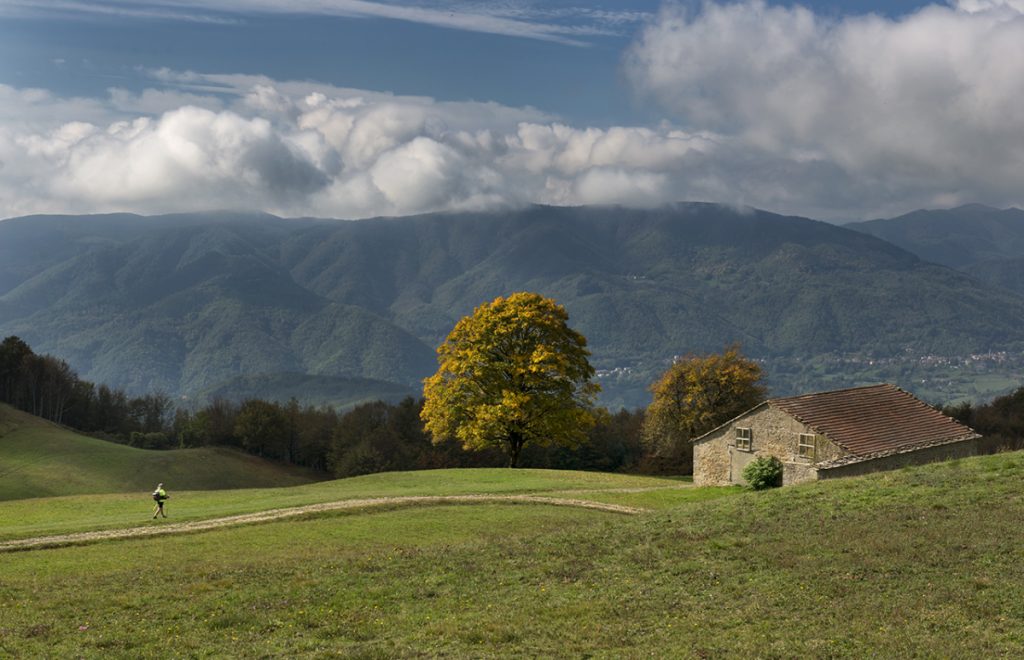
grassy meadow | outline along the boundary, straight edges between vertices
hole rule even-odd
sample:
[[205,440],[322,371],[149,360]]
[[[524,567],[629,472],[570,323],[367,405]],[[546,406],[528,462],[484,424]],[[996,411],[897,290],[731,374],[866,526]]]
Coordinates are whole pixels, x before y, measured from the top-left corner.
[[84,436],[0,403],[0,501],[25,498],[96,493],[149,492],[161,481],[183,489],[207,490],[215,489],[279,487],[308,483],[323,477],[304,469],[276,464],[230,448],[213,447],[167,451],[144,450]]
[[[738,492],[732,488],[697,489],[686,480],[587,472],[494,468],[383,473],[293,487],[215,491],[177,491],[174,482],[166,482],[171,497],[166,506],[169,522],[187,522],[262,511],[346,500],[387,497],[482,494],[531,494],[554,497],[566,497],[648,508],[665,508],[687,501],[708,499]],[[0,541],[40,536],[129,527],[149,523],[153,504],[147,493],[140,493],[73,496],[0,502]]]
[[[277,490],[249,499],[246,505],[279,506],[326,497],[424,493],[504,492],[563,493],[598,499],[637,498],[653,508],[638,516],[542,505],[474,504],[332,512],[300,519],[198,533],[0,555],[0,656],[29,657],[581,657],[1020,657],[1024,644],[1024,453],[1010,453],[758,493],[730,489],[707,491],[676,482],[601,475],[517,470],[468,470],[382,475]],[[0,528],[7,537],[10,517],[26,521],[56,503],[74,502],[76,497],[0,503]],[[191,493],[176,504],[185,515],[186,499],[209,516],[217,507]],[[250,491],[220,493],[240,507]]]

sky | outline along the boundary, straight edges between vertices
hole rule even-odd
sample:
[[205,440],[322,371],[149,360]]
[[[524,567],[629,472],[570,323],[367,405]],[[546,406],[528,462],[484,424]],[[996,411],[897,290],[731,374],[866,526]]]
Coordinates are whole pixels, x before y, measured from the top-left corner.
[[139,2],[135,0],[0,0],[0,218],[40,213],[169,212],[248,208],[282,215],[354,218],[459,210],[473,211],[535,204],[615,204],[650,207],[677,201],[708,201],[838,221],[888,217],[918,209],[981,203],[999,207],[1024,206],[1024,0],[819,0],[815,2],[606,0],[498,0],[236,0]]

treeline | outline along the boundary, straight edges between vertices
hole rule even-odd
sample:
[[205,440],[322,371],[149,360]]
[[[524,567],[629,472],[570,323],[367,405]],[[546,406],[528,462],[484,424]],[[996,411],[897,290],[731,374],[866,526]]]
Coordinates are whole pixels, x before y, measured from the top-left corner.
[[65,361],[50,355],[38,355],[20,338],[11,335],[0,342],[0,401],[37,416],[103,438],[140,445],[146,442],[163,445],[167,443],[168,423],[173,413],[173,402],[167,395],[158,393],[135,397],[128,396],[124,391],[94,384],[78,377]]
[[[285,404],[253,399],[238,404],[220,398],[198,409],[179,408],[166,393],[129,396],[123,391],[83,380],[62,360],[50,355],[36,355],[22,339],[9,336],[0,343],[0,402],[93,436],[150,450],[225,445],[273,460],[305,467],[343,477],[384,471],[438,468],[504,466],[508,458],[499,450],[466,452],[454,440],[434,445],[419,416],[424,401],[408,398],[396,404],[377,401],[341,413],[329,407],[301,406],[295,399]],[[519,463],[523,467],[645,473],[685,474],[692,460],[688,444],[678,443],[675,451],[658,450],[643,439],[644,410],[623,411],[613,414],[603,411],[581,446],[526,446]],[[944,407],[943,412],[983,434],[984,451],[1024,450],[1024,387],[985,404],[962,403]]]
[[[385,471],[443,468],[503,466],[508,458],[499,450],[467,452],[455,440],[434,445],[420,418],[423,401],[409,397],[396,404],[379,401],[360,405],[342,414],[329,407],[303,407],[295,400],[282,404],[255,399],[236,404],[219,399],[194,413],[179,409],[173,421],[171,435],[184,447],[210,445],[233,446],[262,457],[326,471],[338,478]],[[640,471],[654,466],[647,464],[640,438],[642,411],[622,411],[618,414],[604,416],[582,445],[576,448],[554,447],[536,447],[524,453],[522,465],[526,467],[612,471]]]
[[982,442],[982,451],[994,452],[1024,449],[1024,386],[1010,394],[998,397],[986,404],[977,405],[965,402],[947,406],[942,409],[945,414],[970,427],[985,437]]
[[[8,336],[0,345],[0,400],[32,414],[97,437],[146,449],[165,449],[210,446],[230,446],[269,459],[323,471],[341,477],[385,471],[437,468],[503,466],[508,460],[500,450],[466,452],[454,440],[434,445],[419,416],[424,401],[408,398],[396,404],[379,401],[361,405],[342,413],[328,407],[301,406],[295,399],[285,404],[253,399],[238,404],[219,398],[196,410],[177,406],[171,398],[161,393],[132,397],[123,391],[83,380],[61,359],[48,355],[36,355],[22,339]],[[583,444],[577,447],[527,447],[519,464],[524,467],[631,472],[678,472],[678,466],[646,451],[640,437],[644,411],[621,411],[617,414],[603,413]]]

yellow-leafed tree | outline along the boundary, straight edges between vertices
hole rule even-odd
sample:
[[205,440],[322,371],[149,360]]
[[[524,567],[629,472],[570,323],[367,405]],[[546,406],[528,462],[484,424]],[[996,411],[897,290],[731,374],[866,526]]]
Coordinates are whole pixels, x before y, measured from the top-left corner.
[[435,443],[454,437],[469,451],[499,446],[509,457],[509,467],[515,467],[525,444],[575,446],[584,440],[595,419],[592,406],[600,387],[591,381],[595,372],[589,363],[585,337],[568,327],[568,313],[553,300],[534,293],[518,292],[478,307],[471,316],[462,318],[438,349],[439,370],[424,381],[425,402],[421,416]]
[[702,356],[688,355],[674,363],[651,387],[653,399],[645,414],[643,430],[644,443],[659,454],[678,456],[683,468],[692,467],[692,452],[687,442],[716,427],[764,400],[766,389],[760,382],[762,375],[761,367],[755,362],[742,356],[739,347],[734,345],[727,348],[723,353]]

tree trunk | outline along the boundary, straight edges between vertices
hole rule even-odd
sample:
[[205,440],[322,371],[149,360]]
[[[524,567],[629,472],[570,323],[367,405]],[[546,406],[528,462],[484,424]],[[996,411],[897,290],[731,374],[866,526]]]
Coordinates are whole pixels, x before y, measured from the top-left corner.
[[518,462],[524,441],[520,434],[513,434],[509,439],[509,468],[513,468],[517,467]]

